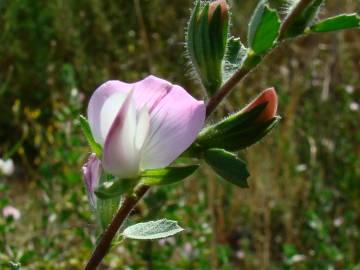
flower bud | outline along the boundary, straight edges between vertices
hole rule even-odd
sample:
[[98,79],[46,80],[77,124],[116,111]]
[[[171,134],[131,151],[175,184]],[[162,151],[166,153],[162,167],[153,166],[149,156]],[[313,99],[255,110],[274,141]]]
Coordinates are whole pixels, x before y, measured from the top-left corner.
[[198,0],[193,11],[188,25],[187,34],[187,50],[191,61],[198,75],[208,94],[212,95],[222,85],[223,62],[227,43],[229,23],[229,14],[227,4],[225,0],[219,0],[209,3],[203,3]]
[[276,126],[280,119],[280,117],[276,116],[278,100],[274,88],[270,88],[265,90],[247,106],[243,109],[216,124],[206,128],[200,133],[194,145],[195,145],[190,153],[194,153],[211,148],[221,148],[230,151],[237,151],[248,147],[262,139],[272,128]]
[[217,8],[220,6],[221,10],[221,20],[223,21],[228,20],[228,8],[227,4],[225,0],[217,0],[215,1],[210,3],[209,6],[208,18],[210,23],[212,19]]

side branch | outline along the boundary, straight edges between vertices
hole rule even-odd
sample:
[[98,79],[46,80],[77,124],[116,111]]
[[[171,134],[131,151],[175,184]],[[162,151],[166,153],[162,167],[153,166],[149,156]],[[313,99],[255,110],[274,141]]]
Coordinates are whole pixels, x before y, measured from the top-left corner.
[[130,196],[126,196],[121,206],[116,215],[113,219],[111,223],[104,233],[100,241],[93,252],[84,270],[92,270],[96,269],[103,259],[108,251],[112,241],[120,227],[139,201],[145,194],[149,189],[151,187],[144,185],[139,185],[134,189],[134,194]]

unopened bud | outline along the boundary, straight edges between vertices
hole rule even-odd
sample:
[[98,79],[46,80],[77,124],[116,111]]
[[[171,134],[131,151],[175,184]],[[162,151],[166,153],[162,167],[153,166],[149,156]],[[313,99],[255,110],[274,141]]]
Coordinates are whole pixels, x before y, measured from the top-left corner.
[[228,19],[228,7],[226,1],[227,0],[218,0],[211,2],[209,5],[209,10],[208,14],[209,22],[210,22],[213,16],[216,9],[220,6],[221,10],[221,15],[222,21],[224,21]]
[[197,1],[189,22],[187,32],[187,50],[191,61],[198,75],[208,94],[211,95],[222,85],[223,63],[228,38],[229,18],[228,6],[225,0],[218,0],[210,3],[204,3],[200,1]]
[[265,90],[247,106],[239,112],[233,114],[216,124],[206,128],[202,131],[200,133],[192,148],[188,153],[198,153],[205,149],[214,148],[219,148],[231,151],[237,151],[248,147],[262,139],[270,130],[276,126],[280,119],[280,117],[276,116],[278,100],[274,88],[270,88]]

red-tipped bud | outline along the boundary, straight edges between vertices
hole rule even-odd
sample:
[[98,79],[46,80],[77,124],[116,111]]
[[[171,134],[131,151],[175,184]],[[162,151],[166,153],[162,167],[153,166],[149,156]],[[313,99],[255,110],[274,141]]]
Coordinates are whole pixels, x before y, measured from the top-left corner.
[[258,117],[256,118],[255,123],[264,123],[269,120],[275,117],[275,116],[277,112],[278,100],[276,92],[274,88],[268,88],[260,93],[253,101],[244,108],[241,112],[247,112],[259,105],[264,103],[268,103],[264,109]]
[[209,14],[208,12],[209,17],[209,21],[211,20],[215,11],[218,7],[219,6],[221,6],[221,17],[223,21],[227,19],[228,17],[228,7],[226,1],[227,0],[218,0],[211,2],[209,5]]

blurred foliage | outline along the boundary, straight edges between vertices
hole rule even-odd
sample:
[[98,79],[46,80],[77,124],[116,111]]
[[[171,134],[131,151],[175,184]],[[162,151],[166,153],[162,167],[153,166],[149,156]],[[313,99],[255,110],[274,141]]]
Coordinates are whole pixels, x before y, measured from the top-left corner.
[[[248,162],[251,174],[250,189],[242,190],[220,181],[206,168],[182,184],[155,189],[133,213],[132,220],[144,220],[166,218],[179,220],[181,226],[187,229],[181,236],[156,242],[127,241],[122,245],[115,247],[106,259],[103,269],[283,269],[355,269],[360,266],[360,185],[359,76],[360,64],[359,29],[338,33],[305,37],[276,51],[266,62],[245,80],[222,108],[223,114],[240,108],[261,90],[272,85],[276,87],[280,96],[280,114],[283,118],[278,128],[262,142],[241,154]],[[134,82],[151,73],[183,85],[196,96],[201,97],[201,89],[191,81],[191,71],[186,66],[184,51],[184,30],[192,2],[188,0],[145,0],[115,1],[111,0],[65,1],[0,0],[0,100],[2,116],[0,120],[0,156],[14,158],[17,173],[10,177],[0,176],[0,209],[11,203],[23,213],[19,221],[0,216],[0,269],[7,268],[10,260],[22,263],[25,269],[81,269],[89,255],[96,240],[97,229],[91,215],[80,174],[80,170],[89,150],[81,133],[77,117],[85,111],[88,98],[97,85],[111,78]],[[233,0],[233,30],[245,40],[247,24],[256,1]],[[360,2],[349,0],[332,0],[320,16],[334,15],[340,12],[359,12]],[[275,7],[282,8],[283,1],[272,1]]]

